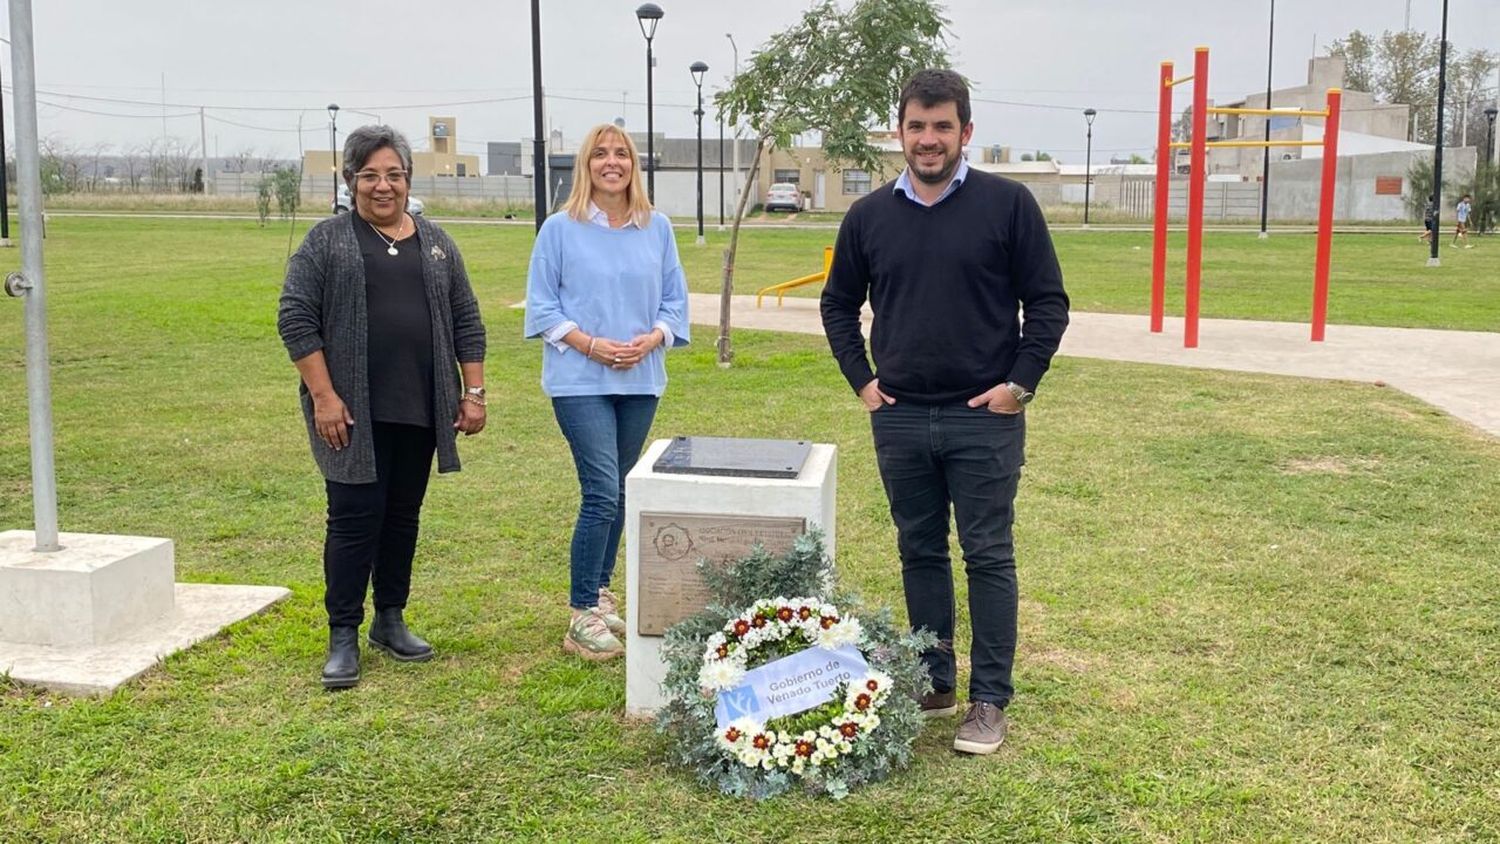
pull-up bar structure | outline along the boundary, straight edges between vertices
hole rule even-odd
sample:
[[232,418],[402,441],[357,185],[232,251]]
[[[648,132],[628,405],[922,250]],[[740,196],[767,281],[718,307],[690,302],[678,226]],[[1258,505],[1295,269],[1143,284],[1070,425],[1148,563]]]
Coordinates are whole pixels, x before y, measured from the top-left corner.
[[[1326,327],[1327,300],[1341,96],[1341,89],[1328,88],[1326,110],[1227,108],[1210,107],[1207,103],[1209,52],[1207,46],[1195,49],[1194,73],[1186,77],[1173,78],[1174,63],[1165,60],[1160,66],[1158,131],[1150,327],[1153,334],[1163,332],[1166,252],[1170,179],[1175,149],[1190,149],[1187,221],[1187,258],[1184,305],[1184,348],[1197,348],[1200,298],[1204,199],[1206,179],[1206,152],[1208,148],[1267,148],[1278,146],[1322,146],[1323,157],[1312,309],[1311,341],[1323,341]],[[1325,122],[1322,141],[1207,141],[1206,120],[1208,114],[1322,118]],[[1176,143],[1171,140],[1174,87],[1192,81],[1191,140]]]

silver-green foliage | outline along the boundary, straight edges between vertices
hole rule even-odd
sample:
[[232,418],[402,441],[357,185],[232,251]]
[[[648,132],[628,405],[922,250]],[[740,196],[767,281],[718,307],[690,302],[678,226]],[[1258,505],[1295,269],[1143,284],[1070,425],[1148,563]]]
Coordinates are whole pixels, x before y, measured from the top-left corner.
[[[800,779],[807,792],[841,798],[853,788],[883,779],[910,763],[913,743],[924,722],[915,699],[931,689],[929,676],[919,656],[936,641],[930,632],[908,633],[897,627],[888,608],[863,609],[856,595],[837,588],[832,562],[824,552],[821,532],[815,528],[797,539],[790,551],[777,557],[758,546],[747,557],[719,567],[700,560],[699,567],[714,602],[705,610],[668,629],[662,653],[669,669],[664,685],[669,700],[658,715],[658,728],[670,739],[672,760],[691,769],[702,783],[732,795],[765,798],[787,791]],[[855,745],[853,753],[825,766],[808,768],[799,778],[780,770],[750,769],[723,752],[716,742],[715,699],[702,694],[697,680],[708,638],[758,599],[791,596],[817,596],[839,607],[845,617],[859,618],[866,637],[861,649],[870,665],[892,677],[893,691],[880,711],[880,727]]]

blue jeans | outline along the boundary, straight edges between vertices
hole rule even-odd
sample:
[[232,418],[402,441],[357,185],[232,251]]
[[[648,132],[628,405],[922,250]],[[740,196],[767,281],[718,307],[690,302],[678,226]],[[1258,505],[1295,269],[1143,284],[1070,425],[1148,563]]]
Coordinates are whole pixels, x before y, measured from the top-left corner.
[[922,655],[937,691],[950,691],[956,686],[954,647],[955,601],[949,550],[950,509],[956,522],[967,574],[972,635],[969,699],[1005,707],[1013,696],[1012,671],[1017,638],[1018,593],[1012,540],[1013,504],[1024,459],[1025,414],[1005,415],[963,404],[929,405],[900,402],[873,411],[871,421],[878,464],[897,532],[906,601],[911,627],[935,632],[939,645]]
[[570,607],[584,610],[597,605],[599,589],[610,585],[625,517],[625,478],[639,456],[654,417],[659,398],[649,395],[597,395],[552,398],[554,413],[572,451],[581,490],[581,504],[571,543],[571,570]]

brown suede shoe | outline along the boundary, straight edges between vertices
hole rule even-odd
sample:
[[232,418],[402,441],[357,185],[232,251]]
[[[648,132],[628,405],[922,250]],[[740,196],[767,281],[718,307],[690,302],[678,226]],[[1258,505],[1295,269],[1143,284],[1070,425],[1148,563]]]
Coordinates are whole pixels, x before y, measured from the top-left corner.
[[935,691],[922,695],[919,701],[922,714],[929,718],[936,718],[950,716],[957,713],[956,693],[951,690],[946,692],[939,692]]
[[993,753],[1002,745],[1007,731],[1007,721],[1003,710],[995,704],[984,701],[971,702],[958,729],[953,747],[955,751],[971,754],[982,755]]

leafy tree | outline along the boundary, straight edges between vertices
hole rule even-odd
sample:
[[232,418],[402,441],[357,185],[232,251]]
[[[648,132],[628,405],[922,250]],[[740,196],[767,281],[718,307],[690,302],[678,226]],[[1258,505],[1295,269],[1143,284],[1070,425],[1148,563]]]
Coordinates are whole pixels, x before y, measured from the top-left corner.
[[274,188],[274,179],[270,176],[262,176],[257,183],[256,206],[260,226],[265,227],[269,216],[271,201]]
[[1345,61],[1345,84],[1352,90],[1368,92],[1374,92],[1375,43],[1373,39],[1359,30],[1354,30],[1346,38],[1334,40],[1328,49],[1328,55],[1342,57]]
[[[1327,54],[1344,58],[1346,65],[1345,83],[1348,88],[1371,93],[1381,102],[1407,104],[1414,110],[1407,139],[1427,143],[1435,142],[1435,117],[1440,45],[1438,38],[1417,31],[1385,32],[1377,37],[1355,30],[1344,38],[1332,41]],[[1485,96],[1485,86],[1500,65],[1500,55],[1486,49],[1458,50],[1449,42],[1447,101],[1445,105],[1445,143],[1454,146],[1481,136],[1485,126],[1481,111],[1491,100]]]
[[752,54],[748,68],[740,73],[728,89],[717,94],[714,101],[732,124],[745,120],[757,137],[757,152],[736,206],[729,248],[725,251],[722,277],[718,357],[721,367],[731,363],[730,304],[740,227],[765,151],[790,148],[793,136],[814,132],[821,136],[823,152],[830,163],[877,174],[884,170],[881,153],[869,140],[870,127],[888,123],[895,109],[902,84],[919,69],[948,66],[945,48],[946,18],[936,0],[856,0],[845,9],[835,0],[817,0],[791,27],[773,36]]
[[[1405,200],[1408,212],[1414,220],[1422,220],[1429,198],[1434,192],[1433,163],[1429,156],[1416,156],[1407,173],[1407,182],[1410,187]],[[1443,182],[1443,200],[1448,208],[1444,215],[1451,218],[1451,209],[1455,198],[1467,190],[1463,185],[1470,177],[1457,175],[1451,170],[1446,170]]]
[[280,219],[287,219],[295,214],[300,204],[300,175],[297,169],[286,167],[278,167],[273,173],[272,178]]

